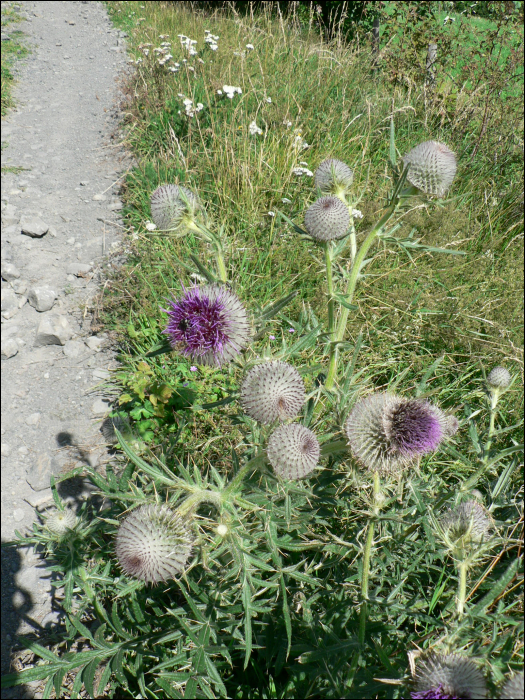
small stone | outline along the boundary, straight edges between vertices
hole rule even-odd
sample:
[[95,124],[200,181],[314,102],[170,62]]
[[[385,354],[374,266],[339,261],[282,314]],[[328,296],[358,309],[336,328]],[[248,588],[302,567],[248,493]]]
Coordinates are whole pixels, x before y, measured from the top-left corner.
[[56,237],[58,233],[56,228],[53,226],[49,226],[48,232],[48,236],[49,235],[54,238]]
[[23,456],[26,456],[29,452],[28,448],[25,446],[20,446],[22,447],[18,448],[18,453]]
[[110,407],[109,402],[101,399],[97,399],[92,406],[92,412],[96,415],[102,415],[109,411]]
[[34,491],[40,491],[50,487],[50,475],[57,476],[61,471],[62,466],[59,460],[46,453],[41,453],[36,458],[33,464],[27,470],[26,480]]
[[13,214],[7,214],[3,211],[1,218],[1,220],[3,227],[9,227],[18,224],[20,218],[19,215]]
[[107,199],[106,195],[102,194],[94,194],[92,198],[93,201],[104,201]]
[[22,509],[18,508],[13,511],[13,518],[16,522],[20,522],[24,519],[25,515],[25,511]]
[[77,277],[83,277],[91,271],[92,267],[90,264],[76,263],[72,263],[67,267],[66,272],[67,274],[74,275]]
[[72,245],[74,244],[76,239],[74,237],[70,237],[70,238],[66,240],[66,242],[68,245]]
[[85,180],[81,180],[79,184],[82,186],[85,186],[89,185],[89,181]]
[[90,349],[95,351],[98,352],[100,351],[104,341],[100,338],[96,336],[90,336],[85,342],[85,343]]
[[49,311],[53,306],[57,297],[57,293],[47,286],[42,287],[34,287],[30,289],[27,297],[29,304],[35,308],[39,312]]
[[9,444],[5,443],[1,443],[1,456],[6,457],[8,457],[11,453],[11,448]]
[[113,211],[118,211],[124,208],[122,202],[115,202],[108,205],[108,210]]
[[49,226],[42,221],[39,217],[27,215],[23,215],[20,220],[20,226],[22,234],[35,238],[39,238],[45,235],[49,231]]
[[31,426],[36,426],[39,422],[41,418],[41,414],[37,412],[32,414],[26,418],[26,425]]
[[104,380],[109,379],[111,375],[109,371],[103,368],[96,368],[93,372],[93,379],[96,380]]
[[73,332],[66,317],[61,315],[51,314],[41,319],[37,332],[35,342],[35,347],[40,347],[48,345],[64,345],[71,337]]
[[1,291],[1,312],[18,309],[18,300],[16,295],[13,289],[5,287]]
[[21,274],[14,264],[5,262],[2,262],[1,269],[1,275],[4,280],[9,282],[20,277]]
[[83,342],[75,340],[68,340],[65,344],[63,348],[63,352],[66,357],[75,358],[77,357],[85,351],[85,346]]
[[28,284],[26,280],[20,279],[15,279],[10,282],[12,288],[16,294],[23,295],[27,290]]

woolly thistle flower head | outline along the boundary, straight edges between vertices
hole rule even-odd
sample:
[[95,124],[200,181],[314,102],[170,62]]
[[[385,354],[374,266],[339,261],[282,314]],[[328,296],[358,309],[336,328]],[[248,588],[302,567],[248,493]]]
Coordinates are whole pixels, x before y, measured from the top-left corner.
[[127,575],[153,584],[170,579],[183,572],[191,554],[194,538],[186,523],[179,513],[165,505],[146,505],[138,508],[125,518],[120,525],[116,539],[115,552],[120,566]]
[[515,675],[506,682],[502,689],[500,697],[501,700],[513,700],[524,697],[524,673],[522,672]]
[[289,424],[278,427],[272,434],[268,442],[267,456],[276,474],[286,479],[301,479],[313,472],[319,460],[320,454],[320,445],[314,433],[300,424]]
[[153,221],[159,230],[170,231],[182,230],[195,227],[194,221],[197,213],[203,209],[198,198],[191,190],[179,185],[167,184],[159,187],[151,194],[151,214]]
[[244,412],[261,423],[268,424],[278,419],[282,421],[295,417],[301,409],[305,399],[305,390],[303,381],[297,370],[286,362],[278,361],[260,363],[252,368],[246,375],[241,386],[241,404]]
[[454,542],[462,538],[476,543],[488,539],[492,524],[490,519],[482,505],[474,500],[470,500],[461,503],[453,509],[448,509],[440,519],[440,524],[449,539]]
[[325,241],[342,238],[347,234],[351,223],[350,215],[347,207],[338,197],[326,196],[320,198],[309,207],[305,214],[305,226],[307,231],[310,236],[319,241]]
[[336,195],[345,194],[349,191],[353,181],[354,173],[346,163],[336,159],[325,159],[316,170],[314,176],[314,184],[316,188],[320,189],[323,194],[332,194]]
[[55,510],[46,518],[46,526],[51,532],[57,535],[62,536],[75,527],[78,521],[77,517],[69,507],[64,510]]
[[168,315],[168,326],[163,332],[167,334],[171,345],[197,363],[205,365],[219,366],[233,359],[247,345],[250,334],[249,324],[246,311],[237,296],[227,288],[217,285],[207,285],[202,287],[194,287],[187,289],[179,300],[170,300],[170,310],[165,310]]
[[346,420],[344,427],[351,450],[356,459],[368,469],[385,475],[401,470],[422,455],[436,450],[443,439],[449,436],[454,427],[443,412],[426,401],[406,399],[388,393],[377,393],[360,400],[355,406]]
[[414,691],[410,692],[413,700],[432,698],[444,700],[458,698],[481,699],[488,697],[485,680],[481,672],[472,660],[456,654],[442,654],[430,653],[427,658],[418,662],[416,668],[416,673],[414,681]]
[[456,172],[456,154],[443,144],[435,141],[427,141],[413,148],[403,159],[405,165],[410,164],[407,178],[408,182],[426,194],[442,197],[450,187]]
[[493,368],[487,377],[487,382],[490,388],[495,389],[505,389],[510,385],[511,381],[511,376],[508,370],[503,367],[500,366]]
[[126,417],[118,415],[114,416],[110,416],[104,419],[101,426],[101,431],[106,442],[111,445],[116,444],[118,440],[115,429],[119,431],[126,440],[132,438],[132,433],[129,421]]

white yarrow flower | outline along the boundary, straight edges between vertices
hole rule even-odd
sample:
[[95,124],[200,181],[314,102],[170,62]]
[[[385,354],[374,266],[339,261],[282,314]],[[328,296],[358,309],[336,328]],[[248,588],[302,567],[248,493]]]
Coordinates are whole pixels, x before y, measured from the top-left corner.
[[246,48],[253,51],[254,47],[253,45],[249,43],[250,44],[246,44]]
[[153,231],[157,229],[157,227],[153,222],[149,221],[148,220],[145,224],[145,228],[149,231]]
[[256,122],[252,121],[249,126],[249,131],[251,135],[262,134],[263,134],[263,132],[261,128],[257,126]]

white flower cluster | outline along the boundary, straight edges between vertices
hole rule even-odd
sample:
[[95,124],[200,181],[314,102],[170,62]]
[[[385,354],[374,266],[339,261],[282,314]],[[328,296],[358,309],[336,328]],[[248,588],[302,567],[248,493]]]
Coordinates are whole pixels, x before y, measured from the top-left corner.
[[308,148],[309,144],[304,140],[299,132],[296,136],[292,144],[294,148],[303,150]]
[[157,227],[153,222],[149,221],[148,220],[145,224],[145,226],[146,230],[151,231],[153,231],[157,229]]
[[182,34],[178,35],[180,39],[182,47],[187,48],[190,56],[197,55],[197,50],[193,47],[198,42],[195,40],[193,40],[186,36]]
[[252,121],[249,126],[249,131],[251,135],[262,134],[263,130],[259,127],[257,125],[255,121]]
[[214,35],[209,31],[211,30],[205,30],[205,35],[206,35],[204,40],[206,44],[208,44],[210,49],[214,51],[218,50],[218,46],[217,42],[220,36]]
[[361,211],[356,209],[352,209],[352,214],[353,218],[360,219],[364,218],[363,217],[363,215]]
[[162,66],[174,56],[169,52],[171,47],[170,42],[162,42],[160,46],[153,49],[153,51],[158,57],[158,64]]
[[249,43],[250,44],[246,44],[246,48],[250,50],[254,50],[254,46],[253,45]]
[[179,93],[178,96],[183,98],[183,103],[185,107],[185,112],[188,117],[192,117],[204,108],[204,105],[200,102],[195,105],[192,99],[186,98],[183,94]]
[[143,43],[145,44],[140,44],[138,48],[145,56],[148,56],[150,51],[149,48],[150,47],[154,45],[150,43]]
[[307,168],[303,167],[295,167],[292,172],[296,175],[300,176],[305,175],[309,177],[313,177],[313,172]]
[[292,126],[292,122],[287,120],[284,120],[283,123],[287,128],[290,128]]
[[230,99],[234,99],[233,98],[236,93],[241,94],[242,94],[242,90],[240,87],[236,87],[228,85],[223,85],[222,91],[221,89],[217,90],[217,94],[221,95],[224,94]]

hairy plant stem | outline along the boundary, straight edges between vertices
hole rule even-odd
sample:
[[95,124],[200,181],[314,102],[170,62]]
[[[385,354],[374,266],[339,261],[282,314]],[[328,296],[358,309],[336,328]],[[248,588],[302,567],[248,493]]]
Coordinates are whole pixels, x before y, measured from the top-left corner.
[[331,241],[326,241],[324,246],[327,282],[328,298],[328,330],[331,340],[334,332],[334,323],[335,319],[334,315],[335,307],[332,262],[332,246]]
[[468,562],[462,561],[459,565],[459,574],[458,591],[457,612],[459,617],[463,616],[466,597],[466,587],[468,567]]
[[375,524],[375,519],[379,512],[380,478],[376,470],[373,477],[373,504],[372,515],[367,528],[367,535],[363,557],[363,561],[361,587],[361,601],[359,627],[359,642],[362,647],[365,641],[366,625],[368,614],[367,605],[369,585],[370,562],[373,543]]
[[228,279],[227,277],[227,273],[220,240],[220,237],[210,231],[207,227],[200,223],[193,222],[187,227],[199,234],[211,245],[217,266],[218,276],[220,281],[226,283]]
[[221,497],[223,502],[228,499],[229,495],[238,488],[249,471],[256,468],[261,465],[266,461],[266,456],[264,452],[260,452],[257,456],[248,461],[237,473],[226,487],[221,493]]
[[218,508],[220,508],[222,501],[222,496],[221,492],[204,489],[199,489],[186,498],[177,510],[183,516],[185,516],[196,510],[199,505],[204,502],[210,503],[214,505]]
[[500,393],[497,390],[491,393],[490,405],[489,424],[486,441],[483,447],[483,451],[481,459],[481,466],[474,474],[465,481],[461,489],[463,491],[469,491],[479,480],[487,468],[490,450],[495,427],[495,420],[497,413],[497,405]]
[[[361,266],[364,261],[366,255],[378,233],[380,232],[395,212],[401,199],[397,198],[387,209],[379,221],[370,231],[361,246],[354,260],[344,295],[348,304],[352,303]],[[338,344],[343,340],[348,319],[350,309],[342,306],[339,319],[333,340],[334,344],[331,347],[328,374],[325,383],[325,388],[330,390],[333,386],[336,378],[338,355]]]

